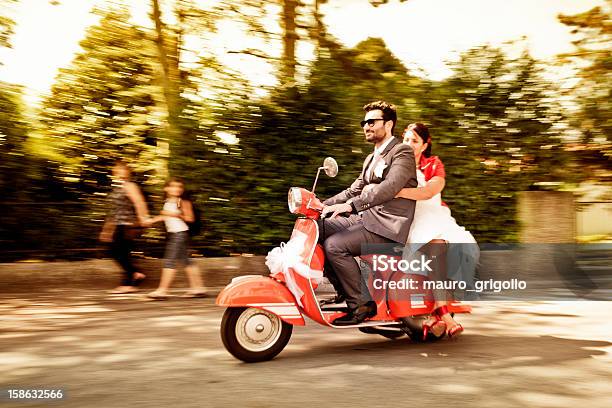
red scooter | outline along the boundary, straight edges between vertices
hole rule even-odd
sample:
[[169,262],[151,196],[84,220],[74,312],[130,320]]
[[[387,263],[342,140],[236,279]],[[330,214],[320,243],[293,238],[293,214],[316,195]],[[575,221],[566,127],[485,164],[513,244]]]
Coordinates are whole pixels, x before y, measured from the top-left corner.
[[[362,323],[352,326],[333,326],[332,321],[346,313],[346,308],[335,305],[321,306],[314,291],[322,279],[325,256],[322,246],[318,244],[319,228],[316,220],[320,218],[324,206],[314,193],[321,169],[330,177],[336,177],[339,168],[333,158],[328,157],[318,170],[312,190],[294,187],[289,190],[288,203],[290,212],[299,216],[295,223],[290,240],[269,253],[266,264],[270,270],[269,276],[247,275],[234,278],[221,292],[216,299],[216,304],[227,308],[222,318],[221,335],[224,346],[236,358],[246,362],[258,362],[272,359],[283,350],[291,336],[294,325],[305,326],[305,316],[318,323],[334,329],[357,328],[364,333],[377,334],[389,338],[397,338],[406,334],[416,341],[421,341],[423,333],[419,318],[430,315],[434,308],[433,295],[417,284],[418,289],[403,289],[401,297],[392,292],[401,285],[386,284],[384,290],[372,284],[373,274],[369,275],[368,282],[372,297],[377,304],[377,315]],[[428,278],[421,275],[411,275],[389,268],[385,272],[376,274],[377,278],[388,283],[409,279],[421,284]],[[452,301],[448,308],[451,313],[470,313],[471,306]],[[361,256],[361,263],[372,264],[372,256]]]

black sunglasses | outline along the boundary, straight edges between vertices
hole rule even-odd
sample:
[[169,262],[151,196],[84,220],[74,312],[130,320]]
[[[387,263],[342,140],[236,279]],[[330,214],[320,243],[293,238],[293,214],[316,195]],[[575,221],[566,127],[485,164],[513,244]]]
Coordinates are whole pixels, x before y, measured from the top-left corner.
[[383,118],[374,118],[372,119],[364,120],[360,122],[360,124],[362,128],[367,124],[369,126],[373,126],[377,120],[386,120]]

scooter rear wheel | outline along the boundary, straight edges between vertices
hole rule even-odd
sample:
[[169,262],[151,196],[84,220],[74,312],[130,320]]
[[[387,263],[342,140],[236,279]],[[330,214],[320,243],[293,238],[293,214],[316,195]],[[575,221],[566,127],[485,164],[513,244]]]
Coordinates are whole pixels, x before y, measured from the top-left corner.
[[224,312],[221,325],[221,336],[224,346],[234,357],[248,363],[258,362],[270,360],[280,353],[287,344],[291,336],[293,326],[283,321],[275,314],[257,308],[231,307]]

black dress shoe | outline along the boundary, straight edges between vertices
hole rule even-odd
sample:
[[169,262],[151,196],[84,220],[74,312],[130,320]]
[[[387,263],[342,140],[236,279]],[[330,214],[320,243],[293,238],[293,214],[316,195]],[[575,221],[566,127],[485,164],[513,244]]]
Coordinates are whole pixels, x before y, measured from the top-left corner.
[[333,325],[341,326],[345,326],[356,325],[361,323],[365,320],[374,316],[377,314],[377,307],[374,301],[369,301],[364,305],[357,308],[351,311],[346,315],[338,318],[333,321]]

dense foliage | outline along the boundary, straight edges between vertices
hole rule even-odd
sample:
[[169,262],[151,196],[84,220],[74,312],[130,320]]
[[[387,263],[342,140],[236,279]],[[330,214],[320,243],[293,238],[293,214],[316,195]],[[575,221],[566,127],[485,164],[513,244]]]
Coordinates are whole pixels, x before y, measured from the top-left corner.
[[[349,50],[327,34],[317,10],[292,1],[279,1],[280,33],[275,34],[284,51],[279,59],[260,50],[242,50],[252,58],[268,60],[278,67],[279,84],[259,92],[233,67],[222,64],[211,51],[183,64],[180,57],[187,54],[189,35],[203,39],[202,44],[211,44],[218,20],[237,19],[265,41],[276,41],[262,26],[261,2],[250,0],[251,14],[227,0],[227,6],[205,11],[186,0],[175,2],[174,19],[165,18],[159,1],[153,0],[152,28],[134,26],[125,7],[102,9],[100,22],[89,29],[71,65],[61,70],[48,96],[30,121],[20,100],[20,88],[0,83],[0,188],[3,197],[1,239],[6,248],[54,250],[95,247],[97,231],[105,212],[111,162],[118,157],[129,161],[154,213],[159,211],[163,181],[169,175],[184,177],[203,214],[205,228],[194,244],[207,254],[242,252],[264,253],[289,235],[293,218],[286,209],[286,194],[289,186],[310,186],[319,165],[326,156],[334,156],[341,167],[337,179],[321,178],[317,193],[324,198],[347,186],[358,174],[363,159],[370,149],[359,126],[364,103],[381,98],[398,105],[397,137],[408,122],[426,122],[433,136],[433,153],[444,161],[448,177],[443,196],[459,222],[473,232],[479,242],[513,241],[517,239],[516,192],[546,184],[559,186],[586,178],[583,170],[590,151],[597,150],[597,166],[604,177],[609,165],[609,54],[591,46],[595,40],[609,44],[610,25],[600,9],[579,16],[562,17],[564,22],[588,33],[578,44],[581,53],[569,57],[591,58],[591,65],[583,69],[581,87],[593,87],[573,94],[581,105],[580,116],[569,116],[560,102],[561,90],[544,78],[541,64],[526,53],[512,58],[498,48],[483,46],[467,51],[453,65],[453,76],[442,81],[431,81],[411,74],[379,38],[369,38]],[[316,54],[305,71],[296,58],[295,47],[299,41],[315,43]],[[4,18],[1,45],[9,46],[11,20]],[[152,230],[144,237],[152,246],[162,238],[160,230]],[[567,136],[572,131],[581,134],[582,146]]]

